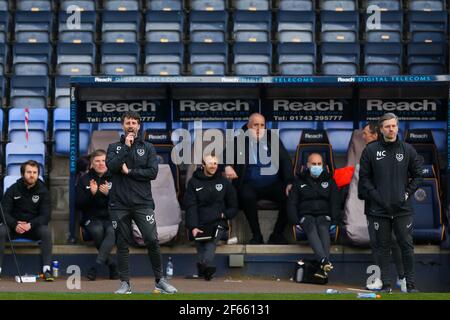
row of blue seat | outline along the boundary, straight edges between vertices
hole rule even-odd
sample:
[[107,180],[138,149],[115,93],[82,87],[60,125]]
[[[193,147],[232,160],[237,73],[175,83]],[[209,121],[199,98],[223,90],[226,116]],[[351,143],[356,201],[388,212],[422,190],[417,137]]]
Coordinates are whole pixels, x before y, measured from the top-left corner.
[[[101,14],[101,30],[97,36],[97,21],[96,12],[80,12],[80,25],[75,28],[75,19],[69,14],[60,11],[58,29],[58,41],[77,43],[94,42],[101,37],[103,42],[135,42],[144,38],[150,42],[178,42],[188,38],[194,42],[223,42],[229,38],[235,41],[268,41],[273,38],[283,42],[314,42],[316,38],[316,24],[320,24],[320,41],[325,42],[357,42],[360,38],[380,42],[398,42],[405,38],[413,41],[442,42],[447,40],[448,20],[448,11],[427,12],[419,11],[410,11],[406,16],[408,23],[408,34],[403,35],[404,12],[400,11],[380,12],[380,21],[372,21],[369,14],[352,11],[335,12],[331,11],[321,11],[317,19],[314,11],[295,12],[289,11],[278,11],[276,15],[276,28],[277,36],[272,37],[272,11],[235,11],[232,16],[232,34],[228,36],[229,14],[225,11],[212,12],[196,11],[190,12],[188,29],[185,36],[185,16],[183,12],[177,11],[165,12],[147,11],[145,15],[145,35],[141,35],[141,13],[137,11],[106,11]],[[53,40],[52,35],[54,17],[52,12],[32,12],[16,11],[14,17],[14,41],[30,43],[48,43]],[[0,43],[8,40],[7,35],[10,31],[9,14],[5,12],[0,12]],[[359,36],[360,20],[364,22],[364,33]]]
[[[277,74],[282,75],[355,75],[359,74],[376,75],[398,75],[405,71],[409,74],[447,74],[447,44],[439,43],[410,43],[405,46],[399,43],[369,43],[363,44],[324,43],[317,47],[315,43],[279,43],[275,48],[275,54],[272,44],[263,42],[253,43],[238,42],[231,46],[227,43],[192,43],[186,47],[181,43],[147,43],[144,49],[145,58],[141,60],[141,48],[137,43],[121,44],[101,44],[100,49],[101,57],[97,61],[97,50],[95,44],[58,44],[57,49],[56,65],[53,64],[53,48],[48,44],[15,44],[12,49],[12,66],[8,62],[8,46],[0,44],[0,69],[4,74],[9,68],[12,73],[11,84],[12,90],[30,83],[22,76],[48,76],[55,72],[57,76],[114,75],[135,75],[139,74],[154,75],[265,75]],[[48,85],[40,83],[37,88],[45,87],[45,96],[49,96]],[[11,101],[10,106],[20,106]],[[361,65],[361,50],[363,60]]]
[[[316,8],[316,1],[312,0],[273,0],[251,0],[154,0],[106,0],[102,1],[98,0],[61,0],[59,6],[60,10],[66,10],[71,6],[76,6],[85,11],[101,9],[122,11],[139,10],[145,8],[153,10],[181,10],[185,9],[210,11],[217,10],[231,9],[246,10],[268,10],[272,8],[278,8],[286,10],[307,11]],[[19,10],[34,11],[48,11],[56,9],[57,1],[51,0],[15,0],[15,9]],[[319,8],[323,10],[354,10],[358,9],[358,0],[322,0],[317,2]],[[444,0],[411,0],[407,2],[408,8],[412,10],[445,10],[446,5]],[[364,9],[372,5],[376,5],[384,9],[394,10],[398,10],[403,7],[402,0],[366,0],[362,3]],[[0,0],[0,10],[7,10],[12,9],[13,3],[10,8],[7,0]]]

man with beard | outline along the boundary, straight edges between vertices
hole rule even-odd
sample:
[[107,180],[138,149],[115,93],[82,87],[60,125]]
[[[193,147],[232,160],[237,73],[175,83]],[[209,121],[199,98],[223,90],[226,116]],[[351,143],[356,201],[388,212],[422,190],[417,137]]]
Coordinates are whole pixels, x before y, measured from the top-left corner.
[[5,244],[8,231],[12,239],[17,238],[24,238],[41,241],[41,251],[43,267],[42,272],[46,281],[54,281],[51,271],[51,267],[52,241],[51,232],[48,226],[51,217],[50,208],[50,195],[44,183],[39,179],[40,169],[38,162],[30,160],[23,163],[20,168],[21,174],[21,178],[7,190],[2,200],[2,205],[6,221],[0,222],[0,273],[4,255]]
[[138,135],[140,128],[140,115],[135,112],[125,112],[121,118],[124,134],[119,142],[108,145],[106,164],[112,175],[112,187],[110,191],[109,210],[113,226],[116,231],[117,254],[120,279],[120,288],[114,293],[121,294],[131,294],[131,289],[129,278],[129,245],[133,243],[131,221],[134,220],[142,235],[153,270],[155,281],[155,290],[164,293],[177,293],[176,289],[163,278],[162,263],[154,211],[155,205],[152,197],[151,186],[151,180],[155,180],[158,172],[158,162],[154,146],[150,143],[141,139]]
[[[186,212],[186,226],[192,236],[196,241],[196,245],[198,256],[198,275],[208,281],[211,279],[216,270],[213,264],[216,246],[228,228],[227,220],[234,218],[238,212],[238,201],[236,192],[233,186],[218,170],[218,160],[216,156],[208,155],[202,160],[203,168],[199,168],[189,181],[184,200],[184,204]],[[211,239],[199,240],[203,236],[211,236]]]
[[103,265],[107,265],[109,269],[109,275],[110,279],[118,279],[118,273],[117,266],[112,258],[110,254],[115,243],[115,236],[113,227],[110,219],[108,210],[109,190],[111,186],[111,179],[105,163],[107,153],[103,150],[96,150],[90,156],[90,169],[88,173],[81,177],[77,186],[76,201],[77,209],[82,212],[81,225],[93,239],[95,245],[99,252],[95,265],[90,268],[87,275],[88,279],[92,281],[96,280],[97,272]]

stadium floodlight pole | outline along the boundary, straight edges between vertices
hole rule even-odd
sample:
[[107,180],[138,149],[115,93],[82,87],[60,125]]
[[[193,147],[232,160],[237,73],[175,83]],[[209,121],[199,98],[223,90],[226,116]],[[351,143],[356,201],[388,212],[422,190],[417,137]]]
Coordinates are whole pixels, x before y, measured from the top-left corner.
[[3,221],[4,221],[5,227],[7,234],[8,240],[9,240],[13,256],[17,270],[19,275],[20,283],[23,283],[21,275],[22,274],[19,266],[15,251],[14,246],[14,244],[12,243],[8,225],[6,224],[6,220],[1,202],[0,205],[0,209]]

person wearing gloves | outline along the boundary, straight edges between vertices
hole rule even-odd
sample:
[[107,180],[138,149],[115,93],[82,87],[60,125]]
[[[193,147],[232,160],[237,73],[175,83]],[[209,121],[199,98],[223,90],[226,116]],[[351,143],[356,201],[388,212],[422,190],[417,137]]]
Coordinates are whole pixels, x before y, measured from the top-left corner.
[[290,223],[294,225],[300,225],[305,232],[308,240],[317,258],[320,262],[320,267],[316,273],[315,276],[327,279],[328,273],[334,268],[329,259],[330,249],[330,225],[340,223],[340,195],[336,184],[331,174],[324,170],[322,156],[317,153],[313,153],[308,156],[307,166],[308,170],[302,173],[296,180],[289,194],[287,205],[287,212]]
[[186,212],[186,226],[189,231],[190,238],[195,239],[198,258],[197,266],[198,270],[198,275],[208,281],[211,279],[216,270],[213,264],[217,242],[221,239],[228,228],[228,221],[236,216],[238,212],[238,198],[234,187],[218,170],[218,158],[212,155],[206,155],[202,161],[203,167],[198,169],[189,181],[184,199],[184,205]]

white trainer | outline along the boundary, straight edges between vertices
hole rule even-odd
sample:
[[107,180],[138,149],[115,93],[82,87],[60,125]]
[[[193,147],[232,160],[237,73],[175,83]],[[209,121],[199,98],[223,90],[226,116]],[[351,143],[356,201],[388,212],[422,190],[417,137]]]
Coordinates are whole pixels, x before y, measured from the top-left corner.
[[366,287],[369,290],[381,290],[382,286],[383,288],[383,283],[380,278],[376,278],[371,284],[367,284]]
[[408,292],[406,282],[406,278],[401,278],[403,279],[397,278],[397,280],[396,285],[400,288],[401,292],[406,293]]

